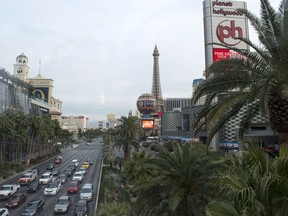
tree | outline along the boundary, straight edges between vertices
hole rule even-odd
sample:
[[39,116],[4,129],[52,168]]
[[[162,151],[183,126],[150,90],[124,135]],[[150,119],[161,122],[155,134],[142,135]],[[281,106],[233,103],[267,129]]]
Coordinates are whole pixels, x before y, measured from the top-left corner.
[[134,116],[130,116],[126,117],[122,115],[120,120],[121,124],[117,127],[116,131],[117,135],[114,146],[118,147],[119,148],[123,148],[124,154],[124,161],[128,161],[130,159],[131,155],[131,148],[132,144],[135,148],[138,148],[138,143],[136,139],[137,139],[140,134],[141,134],[142,130],[139,123],[139,119],[138,118]]
[[102,216],[126,216],[131,215],[133,214],[129,214],[130,210],[128,205],[124,203],[117,203],[113,202],[111,203],[102,203],[99,205],[99,209],[97,211],[97,215]]
[[140,182],[147,181],[154,176],[155,176],[155,172],[148,166],[147,167],[147,163],[151,158],[152,156],[146,153],[146,151],[141,151],[139,152],[135,152],[132,154],[132,158],[125,164],[124,172],[124,176],[126,176],[126,180],[130,183],[134,184]]
[[159,145],[159,152],[157,155],[146,162],[146,166],[158,174],[156,175],[148,181],[143,181],[142,184],[137,187],[139,194],[136,205],[136,215],[172,215],[183,216],[204,215],[205,207],[213,196],[214,187],[218,177],[217,172],[224,167],[224,160],[216,160],[216,153],[210,155],[206,155],[205,146],[199,143],[186,143],[182,145],[178,144],[174,147],[174,152],[172,153],[168,151],[165,147]]
[[209,144],[214,134],[230,119],[235,116],[246,106],[247,110],[241,121],[239,126],[241,135],[254,117],[260,113],[265,116],[269,116],[270,121],[273,129],[278,132],[278,143],[283,144],[288,142],[288,85],[287,81],[288,75],[288,1],[282,0],[278,11],[271,7],[269,0],[261,0],[261,5],[260,18],[248,10],[240,9],[245,14],[256,31],[261,45],[259,46],[247,39],[243,38],[238,39],[250,46],[251,50],[242,50],[222,44],[217,44],[235,51],[244,58],[240,59],[221,60],[214,63],[205,71],[206,81],[195,90],[193,97],[193,102],[198,101],[202,96],[206,97],[205,107],[202,112],[198,115],[194,125],[198,130],[202,125],[198,123],[205,117],[207,120],[209,134],[208,139]]
[[288,166],[288,157],[280,157],[270,161],[267,154],[257,146],[250,143],[244,153],[243,158],[232,158],[232,163],[226,171],[222,175],[219,194],[221,194],[218,199],[214,200],[207,206],[206,211],[207,215],[212,216],[219,216],[217,215],[228,216],[253,215],[257,212],[257,215],[270,216],[280,216],[288,214],[288,203],[287,199],[288,195],[288,189],[287,184],[288,176],[287,172]]

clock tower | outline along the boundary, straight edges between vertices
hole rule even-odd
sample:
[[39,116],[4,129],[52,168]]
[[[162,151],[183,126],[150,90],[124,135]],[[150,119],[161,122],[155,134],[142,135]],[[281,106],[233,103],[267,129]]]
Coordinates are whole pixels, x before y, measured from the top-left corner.
[[22,53],[21,55],[17,56],[16,60],[16,64],[14,64],[14,71],[13,75],[18,78],[24,81],[26,81],[29,77],[29,73],[30,67],[28,65],[28,57],[26,56]]

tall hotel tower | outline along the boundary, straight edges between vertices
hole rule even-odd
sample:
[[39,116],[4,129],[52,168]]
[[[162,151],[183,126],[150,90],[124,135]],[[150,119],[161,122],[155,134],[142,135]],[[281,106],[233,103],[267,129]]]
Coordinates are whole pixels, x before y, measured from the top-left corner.
[[156,113],[159,114],[159,113],[164,111],[164,102],[162,96],[161,86],[160,81],[159,62],[159,53],[157,47],[157,45],[156,44],[154,50],[153,55],[154,59],[153,72],[153,77],[152,90],[152,94],[155,98],[156,100],[156,104],[157,108]]

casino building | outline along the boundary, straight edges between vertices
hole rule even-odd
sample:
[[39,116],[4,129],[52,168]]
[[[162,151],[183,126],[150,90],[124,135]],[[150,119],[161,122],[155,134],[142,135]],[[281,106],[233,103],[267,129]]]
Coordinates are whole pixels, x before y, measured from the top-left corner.
[[39,74],[33,78],[29,78],[30,68],[28,64],[29,60],[27,56],[22,53],[21,55],[17,56],[16,61],[14,65],[14,71],[13,75],[20,80],[31,85],[34,88],[30,99],[32,104],[40,108],[42,112],[51,116],[51,119],[55,119],[59,120],[59,116],[61,115],[62,101],[53,97],[53,79],[46,78],[42,76],[39,68]]
[[59,116],[61,115],[62,101],[53,97],[53,80],[42,77],[40,73],[34,78],[29,78],[30,67],[28,66],[29,58],[22,53],[21,55],[17,56],[16,61],[14,65],[14,70],[13,75],[3,69],[0,70],[0,113],[2,113],[11,110],[16,111],[20,111],[28,114],[39,115],[44,114],[48,114],[52,117],[50,118],[59,120]]

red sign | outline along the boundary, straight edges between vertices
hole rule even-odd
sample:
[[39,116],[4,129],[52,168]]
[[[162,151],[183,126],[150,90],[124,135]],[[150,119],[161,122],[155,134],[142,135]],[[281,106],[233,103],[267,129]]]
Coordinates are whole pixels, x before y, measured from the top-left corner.
[[225,59],[229,60],[232,59],[240,59],[244,62],[247,62],[246,57],[243,56],[236,52],[232,50],[227,49],[215,48],[213,50],[213,62],[217,62],[217,61]]
[[228,49],[213,49],[213,62],[216,62],[220,60],[226,59],[230,59],[230,50]]

